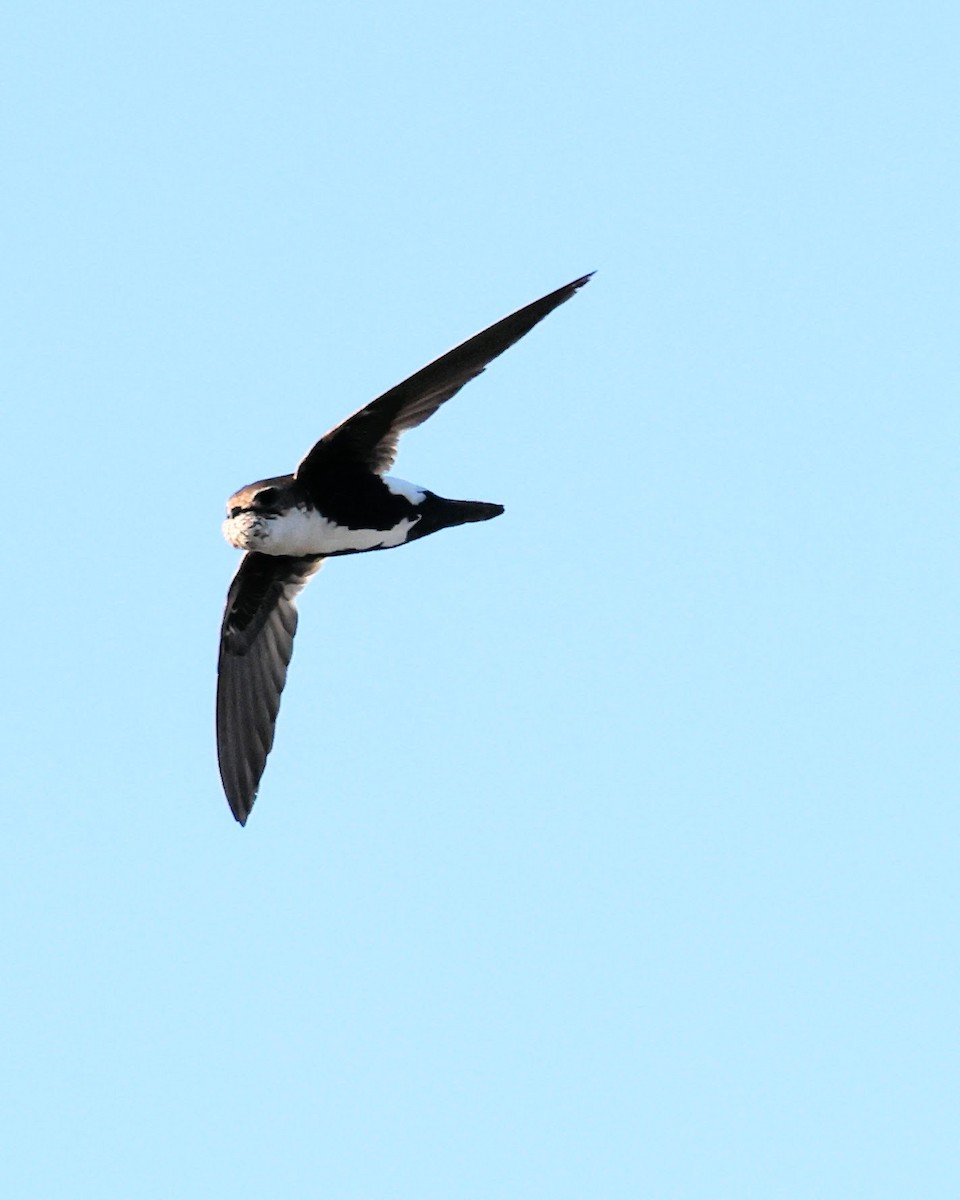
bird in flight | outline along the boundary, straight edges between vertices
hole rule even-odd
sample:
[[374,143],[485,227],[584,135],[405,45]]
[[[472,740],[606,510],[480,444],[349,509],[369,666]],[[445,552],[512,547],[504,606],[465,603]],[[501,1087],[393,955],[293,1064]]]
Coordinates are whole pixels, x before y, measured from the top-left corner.
[[588,274],[513,313],[459,345],[345,419],[314,445],[292,473],[247,485],[229,498],[223,531],[228,543],[246,552],[230,585],[221,629],[216,710],[218,760],[224,790],[235,819],[243,826],[250,815],[269,753],[297,625],[296,597],[326,558],[398,546],[451,526],[490,519],[504,512],[501,504],[445,499],[427,489],[384,474],[395,461],[400,433],[423,422],[496,358],[587,282]]

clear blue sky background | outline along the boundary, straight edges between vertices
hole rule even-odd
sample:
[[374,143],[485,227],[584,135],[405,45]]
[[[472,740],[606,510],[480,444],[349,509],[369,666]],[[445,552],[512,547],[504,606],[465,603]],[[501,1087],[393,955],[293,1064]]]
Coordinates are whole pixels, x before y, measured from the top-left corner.
[[[951,4],[628,1],[574,4],[14,3],[2,15],[4,627],[0,963],[0,1192],[19,1198],[422,1200],[958,1196],[958,1163],[958,654],[958,10]],[[218,626],[236,554],[220,537],[223,502],[238,485],[291,468],[318,435],[358,405],[504,313],[593,268],[595,280],[403,444],[396,473],[446,494],[504,502],[506,516],[392,552],[330,563],[308,590],[275,750],[249,827],[236,827],[220,791],[211,730]]]

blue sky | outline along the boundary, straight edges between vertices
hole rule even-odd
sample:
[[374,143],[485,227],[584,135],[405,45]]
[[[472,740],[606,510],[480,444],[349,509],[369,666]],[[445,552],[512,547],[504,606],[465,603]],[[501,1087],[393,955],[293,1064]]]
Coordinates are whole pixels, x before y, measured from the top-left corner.
[[[8,4],[0,21],[4,255],[1,454],[7,498],[3,768],[0,1183],[14,1197],[534,1198],[956,1197],[958,1095],[958,441],[957,13],[947,4],[598,3],[537,5],[66,4]],[[217,633],[236,554],[219,534],[226,496],[251,480],[290,470],[320,432],[486,323],[591,269],[595,280],[403,443],[395,473],[443,494],[503,502],[505,516],[384,553],[330,563],[308,589],[275,748],[248,828],[233,822],[218,783],[212,729]]]

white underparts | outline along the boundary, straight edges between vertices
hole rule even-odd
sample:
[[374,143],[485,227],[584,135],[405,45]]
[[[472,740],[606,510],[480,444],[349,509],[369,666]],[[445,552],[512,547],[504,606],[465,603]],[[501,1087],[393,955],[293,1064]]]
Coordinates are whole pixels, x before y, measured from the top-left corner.
[[398,546],[405,542],[408,534],[420,517],[405,518],[389,530],[363,529],[350,529],[324,517],[314,510],[298,507],[279,515],[246,511],[226,520],[222,527],[226,540],[239,549],[275,555],[294,555],[329,554]]

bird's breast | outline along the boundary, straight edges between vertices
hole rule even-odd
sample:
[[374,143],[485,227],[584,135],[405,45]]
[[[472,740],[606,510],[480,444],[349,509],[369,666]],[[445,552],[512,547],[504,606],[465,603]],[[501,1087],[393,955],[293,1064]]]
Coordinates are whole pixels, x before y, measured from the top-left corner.
[[420,517],[413,514],[398,521],[389,528],[351,528],[326,517],[316,509],[299,505],[279,514],[246,511],[224,521],[223,532],[228,542],[240,549],[275,555],[293,556],[342,554],[397,546],[403,543]]

